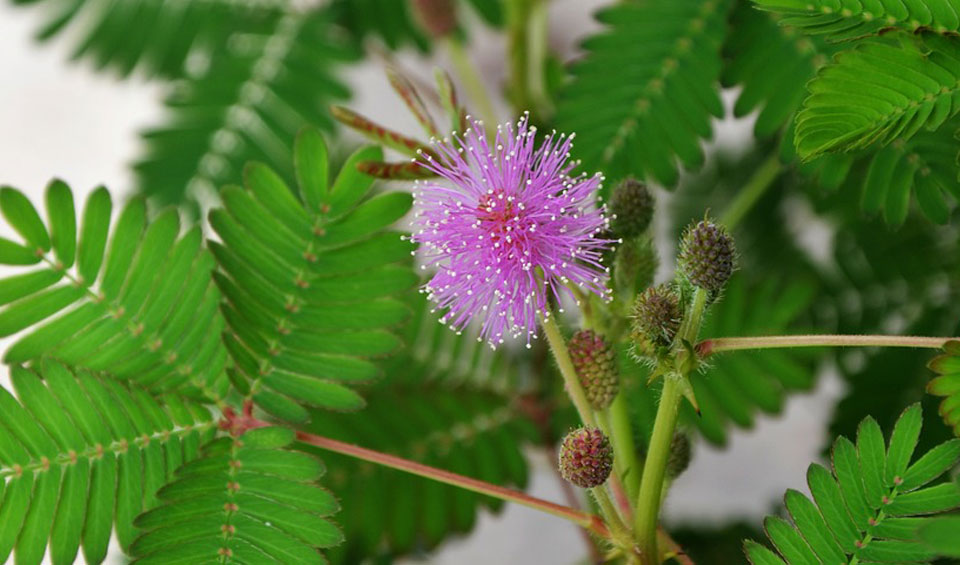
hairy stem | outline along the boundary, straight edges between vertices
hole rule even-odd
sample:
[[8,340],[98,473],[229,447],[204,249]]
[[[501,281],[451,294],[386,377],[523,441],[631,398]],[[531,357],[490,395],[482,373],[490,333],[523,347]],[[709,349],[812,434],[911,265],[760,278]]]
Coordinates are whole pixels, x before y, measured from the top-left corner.
[[413,461],[318,435],[297,431],[297,439],[303,443],[440,482],[532,508],[572,522],[603,538],[610,539],[611,533],[599,516],[578,511],[556,503],[530,496],[522,492],[492,484],[469,477],[429,466]]
[[768,336],[713,338],[702,341],[697,346],[697,352],[700,357],[706,357],[715,353],[726,351],[779,348],[810,347],[849,347],[870,346],[924,348],[940,349],[946,342],[959,338],[947,337],[899,336],[891,335],[785,335],[783,336]]
[[548,313],[542,317],[541,324],[564,381],[566,390],[578,412],[583,423],[590,426],[596,427],[597,423],[592,409],[584,391],[581,386],[571,359],[564,339],[556,322],[556,315]]
[[[657,527],[667,463],[679,413],[679,404],[682,397],[682,380],[688,376],[671,372],[665,375],[662,393],[646,458],[638,496],[634,530],[639,542],[644,564],[654,565],[660,561],[657,546]],[[684,342],[693,342],[698,334],[700,329],[708,295],[706,290],[698,288],[695,292],[689,314],[685,317],[676,341],[675,353],[681,352]]]
[[631,533],[622,521],[613,503],[602,485],[589,489],[597,502],[602,514],[606,517],[611,533],[613,541],[628,552],[633,545]]
[[472,63],[464,48],[461,40],[455,37],[444,40],[453,65],[472,101],[476,106],[477,110],[484,121],[488,132],[494,131],[498,122],[497,114],[489,97],[487,89],[481,76]]
[[727,207],[720,221],[724,225],[729,229],[733,229],[745,216],[772,184],[779,174],[782,168],[778,155],[775,151],[770,157],[761,164],[747,183],[737,194],[735,198]]

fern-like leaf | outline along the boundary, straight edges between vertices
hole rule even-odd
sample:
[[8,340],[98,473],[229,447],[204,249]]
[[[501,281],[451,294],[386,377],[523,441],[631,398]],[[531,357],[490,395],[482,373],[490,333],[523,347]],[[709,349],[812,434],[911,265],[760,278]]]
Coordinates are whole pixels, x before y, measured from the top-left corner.
[[185,75],[188,57],[208,57],[220,49],[234,34],[255,33],[274,24],[291,3],[286,0],[271,0],[255,2],[235,2],[228,0],[215,0],[199,2],[185,2],[177,0],[144,0],[136,2],[102,2],[94,0],[14,0],[16,4],[37,5],[53,14],[36,34],[37,40],[46,41],[68,30],[80,33],[72,57],[91,60],[96,67],[116,70],[123,77],[137,70],[149,76],[178,77]]
[[339,505],[329,492],[314,484],[325,473],[322,463],[314,457],[288,449],[295,435],[290,429],[268,427],[249,431],[238,438],[220,437],[203,447],[201,457],[177,469],[175,477],[156,493],[162,505],[139,516],[135,524],[144,531],[130,548],[137,564],[254,563],[325,563],[319,549],[334,546],[343,541],[342,532],[326,518],[339,509]]
[[134,517],[157,504],[155,493],[182,463],[196,458],[200,445],[210,437],[216,425],[206,410],[172,395],[156,399],[137,385],[126,386],[113,379],[102,378],[85,371],[73,372],[57,362],[47,360],[42,363],[42,376],[18,367],[12,368],[11,379],[19,400],[0,387],[0,560],[4,560],[14,548],[18,565],[40,563],[49,539],[50,559],[55,565],[73,563],[81,543],[87,563],[104,561],[113,525],[121,545],[127,549],[137,534]]
[[586,40],[583,46],[589,53],[572,67],[573,79],[560,92],[557,113],[557,127],[578,136],[576,152],[588,170],[601,170],[611,179],[632,175],[639,177],[651,176],[665,185],[673,185],[678,179],[677,159],[686,167],[697,167],[705,160],[700,141],[711,136],[711,116],[722,117],[723,109],[716,84],[721,70],[720,51],[726,28],[726,14],[731,3],[726,0],[679,0],[671,2],[633,2],[621,3],[599,12],[596,19],[609,26],[605,31]]
[[873,144],[886,145],[896,139],[907,140],[922,129],[935,130],[960,109],[960,43],[951,37],[928,36],[921,38],[900,37],[901,41],[872,40],[837,55],[834,62],[822,68],[808,86],[810,93],[797,117],[796,128],[797,155],[806,160],[826,152],[845,152],[864,148]]
[[928,517],[960,507],[960,485],[950,482],[927,486],[960,462],[960,440],[951,440],[931,450],[911,463],[923,421],[919,404],[906,409],[898,420],[886,447],[879,424],[869,417],[860,424],[856,444],[841,436],[835,441],[832,452],[832,470],[815,463],[808,468],[807,479],[813,501],[795,490],[786,491],[785,502],[793,523],[777,517],[767,517],[764,528],[780,555],[759,544],[748,540],[744,549],[753,565],[784,564],[876,562],[925,563],[938,556],[934,550],[918,542],[916,529],[932,520]]
[[944,353],[931,361],[927,366],[938,375],[929,382],[927,390],[931,394],[944,398],[940,406],[940,413],[946,424],[951,427],[956,435],[960,438],[960,341],[950,341],[944,347]]
[[810,34],[824,35],[833,40],[848,40],[884,33],[894,29],[906,30],[912,32],[929,30],[941,34],[954,34],[960,30],[960,3],[955,0],[900,0],[896,1],[868,0],[842,1],[838,0],[753,0],[757,7],[785,15],[782,21],[785,25],[794,26]]
[[140,192],[170,202],[180,202],[184,197],[202,190],[209,196],[227,182],[238,182],[243,165],[252,160],[265,162],[289,180],[293,179],[289,158],[291,152],[289,142],[305,123],[331,130],[333,123],[326,110],[330,102],[346,98],[347,88],[331,74],[336,65],[354,58],[354,51],[343,41],[325,9],[315,8],[305,12],[287,12],[272,25],[257,32],[239,34],[220,48],[203,74],[179,81],[166,101],[169,115],[165,126],[144,132],[146,155],[135,165]]
[[723,87],[742,86],[733,109],[735,117],[741,117],[759,109],[754,129],[756,136],[765,138],[778,133],[793,116],[803,100],[805,84],[826,60],[822,47],[817,41],[803,35],[795,27],[780,25],[773,15],[756,10],[749,2],[740,1],[732,11],[730,21],[731,28],[738,31],[728,34],[724,47],[725,60],[721,80]]
[[[521,450],[524,441],[536,440],[536,432],[506,397],[468,384],[453,388],[441,377],[431,384],[423,384],[418,377],[431,367],[400,355],[407,363],[405,373],[390,373],[400,378],[400,383],[377,387],[369,392],[367,409],[357,415],[314,411],[307,429],[339,440],[354,443],[497,484],[524,487],[527,481],[527,465]],[[481,507],[500,509],[502,501],[335,454],[322,453],[331,469],[329,487],[342,499],[345,509],[341,518],[348,542],[330,555],[333,562],[356,563],[373,556],[397,556],[418,549],[431,549],[451,535],[472,530]],[[388,496],[391,502],[389,511],[382,511],[382,499]]]
[[222,269],[215,277],[226,299],[223,309],[229,328],[224,339],[242,376],[234,381],[239,384],[249,378],[256,382],[254,399],[264,409],[287,421],[304,421],[308,415],[303,405],[343,410],[362,407],[363,399],[347,385],[369,381],[381,373],[370,359],[388,354],[398,348],[401,341],[387,330],[410,315],[407,306],[391,296],[411,288],[417,280],[409,264],[412,247],[399,233],[384,230],[410,210],[410,194],[395,192],[364,199],[374,180],[356,171],[356,162],[381,156],[379,148],[362,148],[350,158],[332,184],[328,181],[326,146],[318,130],[306,129],[296,141],[296,170],[300,200],[268,166],[254,163],[245,168],[245,188],[227,187],[221,192],[225,208],[211,211],[210,222],[224,243],[209,243]]
[[72,366],[109,372],[116,378],[132,380],[153,390],[169,390],[187,387],[213,400],[224,397],[228,384],[223,370],[228,356],[217,334],[224,324],[217,308],[219,294],[211,282],[213,259],[201,246],[203,233],[196,226],[181,237],[178,211],[170,208],[148,222],[144,199],[133,199],[122,209],[110,235],[111,199],[105,188],[96,189],[88,198],[78,223],[72,193],[65,183],[54,181],[46,191],[47,224],[24,195],[13,188],[0,188],[0,211],[22,239],[21,243],[0,238],[0,264],[38,267],[0,280],[0,334],[5,337],[31,328],[5,352],[4,362],[21,363],[51,355]]

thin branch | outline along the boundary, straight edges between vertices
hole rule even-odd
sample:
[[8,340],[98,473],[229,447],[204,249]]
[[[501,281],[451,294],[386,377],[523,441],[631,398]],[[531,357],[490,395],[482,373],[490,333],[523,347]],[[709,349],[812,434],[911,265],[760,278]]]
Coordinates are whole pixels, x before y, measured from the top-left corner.
[[324,449],[402,471],[475,492],[526,506],[573,522],[602,538],[610,539],[611,533],[600,517],[573,509],[556,503],[530,496],[522,492],[489,483],[405,459],[314,434],[298,431],[297,440]]
[[697,345],[697,352],[702,358],[723,351],[778,348],[809,347],[850,347],[869,346],[892,347],[929,348],[937,349],[942,348],[946,342],[959,338],[947,337],[897,336],[893,335],[787,335],[785,336],[765,336],[718,338],[704,340]]

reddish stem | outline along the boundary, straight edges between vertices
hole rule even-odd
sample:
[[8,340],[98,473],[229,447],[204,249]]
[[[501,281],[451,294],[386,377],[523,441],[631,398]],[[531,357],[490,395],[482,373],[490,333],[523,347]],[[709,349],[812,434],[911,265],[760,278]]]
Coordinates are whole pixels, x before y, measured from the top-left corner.
[[530,496],[524,493],[398,457],[386,454],[318,435],[297,431],[298,440],[311,445],[420,476],[482,494],[513,502],[548,513],[573,522],[603,538],[610,539],[610,532],[599,516],[582,512],[556,503]]

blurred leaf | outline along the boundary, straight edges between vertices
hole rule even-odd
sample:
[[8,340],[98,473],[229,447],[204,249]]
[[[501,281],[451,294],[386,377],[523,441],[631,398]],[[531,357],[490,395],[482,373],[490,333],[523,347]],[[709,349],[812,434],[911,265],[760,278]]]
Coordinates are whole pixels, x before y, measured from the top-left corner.
[[325,9],[317,8],[310,11],[286,13],[272,25],[246,33],[234,35],[211,56],[209,67],[203,72],[177,82],[166,100],[167,116],[163,124],[144,132],[145,152],[135,165],[139,192],[165,202],[178,202],[201,191],[209,198],[226,182],[239,182],[243,164],[252,160],[262,161],[280,173],[285,180],[292,181],[291,142],[299,128],[310,125],[330,130],[335,124],[327,112],[330,102],[346,98],[350,92],[334,74],[338,66],[355,58],[356,53],[344,43],[343,36],[332,24],[330,15]]

